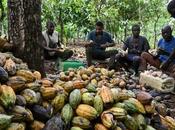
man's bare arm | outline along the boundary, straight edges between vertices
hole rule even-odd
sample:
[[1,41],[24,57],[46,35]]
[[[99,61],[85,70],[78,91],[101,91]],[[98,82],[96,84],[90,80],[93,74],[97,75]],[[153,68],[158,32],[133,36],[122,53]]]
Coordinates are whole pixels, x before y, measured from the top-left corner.
[[167,60],[161,64],[160,68],[166,70],[167,69],[169,64],[172,62],[175,57],[175,47],[174,49],[170,55],[169,56]]

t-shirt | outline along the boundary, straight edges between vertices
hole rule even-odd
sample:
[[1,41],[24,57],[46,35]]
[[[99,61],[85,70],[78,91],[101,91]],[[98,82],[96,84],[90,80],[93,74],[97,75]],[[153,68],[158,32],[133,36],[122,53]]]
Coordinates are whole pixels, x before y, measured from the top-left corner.
[[[51,43],[52,41],[52,43],[57,45],[58,43],[58,32],[54,31],[52,35],[48,35],[46,30],[42,32],[42,33],[44,37],[46,42],[46,46],[49,47],[49,43],[50,45]],[[49,41],[51,40],[51,42]],[[49,39],[50,37],[50,40]]]
[[123,49],[124,47],[124,50],[128,49],[128,54],[133,54],[132,49],[136,49],[139,53],[135,55],[139,55],[143,52],[147,52],[150,48],[148,41],[144,36],[139,36],[137,39],[133,38],[133,36],[129,37],[126,39]]
[[92,47],[94,48],[92,49],[101,49],[104,50],[100,47],[102,44],[106,44],[108,42],[109,43],[113,43],[114,42],[111,35],[107,32],[103,31],[102,34],[103,35],[98,35],[97,37],[96,32],[95,30],[94,30],[90,32],[87,38],[87,40],[92,40],[95,44],[94,43]]
[[[163,38],[159,40],[158,45],[158,47],[164,50],[170,54],[172,53],[175,48],[175,38],[173,37],[171,41],[168,42],[163,39]],[[163,62],[167,60],[169,56],[165,55],[160,55],[159,59],[160,59],[161,62]],[[175,60],[172,61],[175,63]]]

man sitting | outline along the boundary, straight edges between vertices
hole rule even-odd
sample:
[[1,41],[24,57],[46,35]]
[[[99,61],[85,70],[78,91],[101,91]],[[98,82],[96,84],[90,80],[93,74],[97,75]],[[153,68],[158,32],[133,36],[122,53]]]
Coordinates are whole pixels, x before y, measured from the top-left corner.
[[104,27],[103,23],[99,21],[99,22],[96,23],[96,29],[90,32],[87,39],[89,41],[86,45],[85,43],[86,51],[87,65],[90,66],[92,65],[92,59],[103,60],[107,59],[108,58],[112,58],[113,55],[113,57],[119,52],[116,50],[112,50],[106,51],[104,50],[108,47],[111,47],[115,45],[110,34],[104,31]]
[[175,18],[175,0],[171,0],[168,4],[167,9],[171,16],[171,17]]
[[[138,74],[138,69],[140,64],[141,58],[140,60],[140,56],[142,52],[146,52],[148,51],[150,47],[149,48],[149,44],[147,40],[144,36],[140,36],[140,26],[136,24],[132,26],[132,33],[133,35],[127,38],[128,39],[124,42],[123,49],[125,52],[124,54],[120,54],[120,53],[116,55],[116,60],[115,58],[116,64],[116,66],[124,67],[127,71],[129,71],[128,67],[133,67],[134,70],[136,75]],[[128,51],[126,54],[126,50],[128,50]]]
[[51,59],[55,59],[55,60],[59,58],[64,61],[65,60],[66,60],[72,56],[73,55],[73,51],[68,49],[62,49],[59,40],[58,32],[55,31],[54,28],[55,30],[55,26],[54,22],[50,21],[48,21],[46,25],[47,30],[43,31],[43,33],[42,33],[45,40],[44,51],[44,55],[45,59],[49,60]]
[[154,56],[148,53],[142,53],[141,58],[142,56],[142,66],[145,71],[148,63],[153,66],[157,68],[159,68],[168,73],[172,75],[171,76],[175,77],[175,45],[175,39],[172,35],[172,30],[170,26],[168,25],[164,27],[163,27],[161,31],[162,33],[162,37],[164,37],[160,39],[158,43],[157,55]]

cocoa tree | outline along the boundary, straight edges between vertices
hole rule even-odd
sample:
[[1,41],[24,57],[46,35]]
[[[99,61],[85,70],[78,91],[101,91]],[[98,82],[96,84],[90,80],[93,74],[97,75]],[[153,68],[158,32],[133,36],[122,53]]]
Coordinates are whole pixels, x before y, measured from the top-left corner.
[[44,66],[43,49],[41,45],[43,41],[42,33],[41,20],[41,0],[8,0],[9,18],[9,38],[14,47],[14,55],[20,58],[24,60],[23,61],[28,63],[29,68],[32,69],[37,70],[41,72],[42,76],[45,76],[44,70]]
[[22,26],[20,26],[20,23],[22,23],[22,18],[21,20],[22,12],[22,5],[21,1],[17,0],[8,0],[8,21],[9,19],[8,25],[8,29],[9,39],[10,43],[12,43],[14,47],[14,50],[18,50],[13,53],[18,57],[18,56],[20,57],[19,51],[21,47],[20,43],[21,44],[22,43],[21,38],[20,32],[22,31]]
[[0,36],[2,33],[2,22],[5,16],[3,2],[2,4],[2,0],[0,2]]

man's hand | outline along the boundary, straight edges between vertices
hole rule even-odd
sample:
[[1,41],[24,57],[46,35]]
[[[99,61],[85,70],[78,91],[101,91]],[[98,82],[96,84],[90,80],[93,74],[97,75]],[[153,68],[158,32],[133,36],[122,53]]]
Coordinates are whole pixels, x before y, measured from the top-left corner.
[[7,42],[6,42],[3,47],[3,50],[12,50],[13,46],[13,44],[11,44]]
[[159,48],[157,50],[158,54],[159,53],[163,52],[163,49]]
[[55,55],[55,51],[53,51],[49,52],[50,57],[51,56],[54,56]]
[[168,62],[165,62],[161,63],[161,64],[159,68],[163,70],[166,70],[168,67],[169,63]]
[[131,48],[130,53],[137,54],[138,54],[138,50],[134,49],[132,49]]
[[64,50],[63,48],[49,48],[49,52],[50,51],[54,52]]
[[95,43],[91,40],[89,41],[88,41],[83,45],[86,47],[90,46]]
[[175,49],[173,49],[173,50],[166,61],[161,64],[160,67],[161,69],[166,70],[171,62],[173,62],[173,61],[175,57]]
[[50,51],[58,51],[58,48],[50,48]]
[[100,47],[105,49],[106,48],[111,46],[111,43],[107,43],[109,42],[106,43],[101,45]]
[[64,52],[64,49],[62,48],[57,48],[57,51],[62,52]]
[[161,55],[165,55],[169,56],[170,54],[161,48],[158,48],[157,51],[158,54]]
[[127,52],[123,51],[124,52],[120,52],[120,53],[122,57],[125,57],[129,54]]
[[125,57],[128,53],[125,51],[119,48],[119,50],[118,50],[120,55],[123,57]]
[[159,57],[159,55],[153,55],[153,59],[158,59]]
[[106,44],[102,44],[100,47],[105,49],[106,48],[109,46]]

